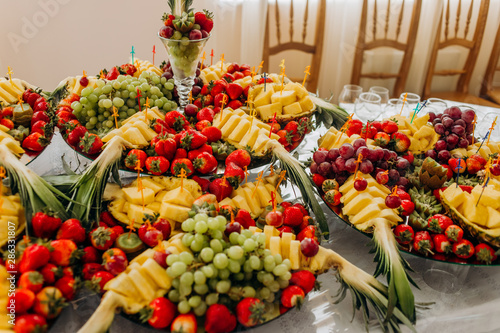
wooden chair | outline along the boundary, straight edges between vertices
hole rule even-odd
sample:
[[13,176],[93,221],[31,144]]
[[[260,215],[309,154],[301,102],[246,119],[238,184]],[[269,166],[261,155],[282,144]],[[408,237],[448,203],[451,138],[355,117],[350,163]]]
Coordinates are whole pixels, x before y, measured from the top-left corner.
[[[404,20],[409,23],[408,28],[408,34],[405,42],[400,41],[401,28],[403,21],[405,5],[405,1],[399,2],[400,6],[398,15],[391,15],[392,11],[397,11],[397,6],[389,0],[387,4],[387,10],[382,22],[380,22],[380,9],[376,0],[372,1],[364,0],[361,15],[361,19],[354,59],[351,80],[351,84],[360,85],[361,78],[382,79],[396,78],[392,95],[398,97],[405,90],[405,86],[414,49],[419,22],[422,0],[414,0],[412,12],[410,20]],[[381,47],[386,47],[402,51],[403,55],[402,61],[398,73],[393,73],[373,72],[363,73],[362,69],[364,56],[364,52]],[[389,32],[389,27],[392,20],[397,20],[396,22],[392,21],[396,26],[395,36]],[[368,11],[369,1],[373,12],[373,17],[368,19]],[[372,20],[372,29],[368,32],[368,20]],[[376,29],[383,26],[383,34]],[[366,38],[371,35],[371,39]]]
[[493,84],[493,80],[496,72],[500,72],[500,66],[499,62],[500,56],[500,25],[499,25],[494,44],[487,67],[481,90],[481,97],[487,98],[500,105],[500,85],[495,87]]
[[[284,42],[281,35],[280,14],[278,0],[275,0],[275,15],[277,38],[277,45],[270,46],[270,6],[269,1],[266,22],[264,42],[263,58],[264,62],[263,68],[264,72],[268,72],[269,68],[269,62],[270,56],[289,50],[298,50],[312,55],[312,59],[310,73],[306,82],[306,86],[309,91],[313,92],[317,91],[322,55],[326,8],[326,0],[319,0],[316,18],[316,23],[314,39],[314,44],[306,44],[307,29],[309,18],[309,0],[307,0],[302,23],[302,41],[294,41],[293,37],[295,25],[294,24],[294,4],[293,0],[290,1],[289,23],[290,24],[289,33],[289,41]],[[304,78],[294,78],[290,77],[291,81],[302,82]]]
[[[458,0],[455,18],[450,11],[450,0],[445,0],[446,2],[442,9],[437,31],[432,51],[423,91],[423,98],[434,97],[468,103],[488,106],[499,107],[493,103],[473,95],[469,94],[469,85],[480,48],[485,28],[489,5],[490,0],[480,0],[480,5],[477,17],[475,18],[476,26],[474,33],[470,33],[470,25],[472,18],[474,0],[470,0],[468,8],[463,5],[461,0]],[[436,70],[436,63],[439,51],[450,46],[460,46],[469,49],[469,52],[463,68],[457,69]],[[441,92],[431,92],[431,87],[433,76],[455,76],[459,76],[455,91]],[[462,30],[460,23],[464,21],[461,15],[466,15],[465,25]],[[450,28],[450,21],[455,20],[454,32]]]

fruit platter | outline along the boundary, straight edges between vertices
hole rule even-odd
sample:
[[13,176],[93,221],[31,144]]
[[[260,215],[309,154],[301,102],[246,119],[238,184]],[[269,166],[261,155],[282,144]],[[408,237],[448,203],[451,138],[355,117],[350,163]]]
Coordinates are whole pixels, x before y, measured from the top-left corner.
[[376,237],[377,224],[385,223],[384,229],[391,228],[399,249],[421,256],[444,262],[479,265],[498,265],[497,250],[499,246],[500,218],[499,212],[500,196],[500,143],[492,141],[489,137],[475,138],[474,131],[477,116],[473,110],[451,107],[438,114],[431,112],[422,116],[411,114],[407,117],[396,115],[382,121],[375,121],[364,124],[358,120],[349,120],[341,131],[332,127],[319,141],[319,148],[314,154],[310,169],[314,181],[329,207],[357,230]]
[[23,163],[28,164],[40,154],[50,142],[53,134],[54,124],[53,113],[49,96],[48,94],[24,81],[16,78],[0,78],[0,143],[8,147],[15,154],[20,158]]

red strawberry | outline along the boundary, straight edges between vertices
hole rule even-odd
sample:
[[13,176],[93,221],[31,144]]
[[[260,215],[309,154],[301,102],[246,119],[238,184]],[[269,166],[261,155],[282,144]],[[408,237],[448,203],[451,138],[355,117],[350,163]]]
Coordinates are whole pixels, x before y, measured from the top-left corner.
[[218,163],[214,156],[206,152],[202,152],[195,158],[193,162],[193,166],[197,172],[204,174],[212,173],[213,172],[217,169]]
[[398,131],[398,127],[397,123],[391,120],[384,120],[381,125],[384,132],[390,134],[394,133]]
[[263,322],[263,316],[265,312],[265,307],[263,302],[257,298],[253,298],[247,297],[240,301],[236,307],[236,311],[237,317],[239,323],[246,327],[252,327]]
[[[32,125],[31,132],[37,132],[43,135],[44,136],[48,135],[51,127],[47,122],[43,121],[37,121]],[[13,124],[12,122],[12,127],[8,126],[6,126],[10,128],[8,129],[12,129],[13,128]],[[9,120],[7,119],[2,119],[2,121],[5,120]],[[3,124],[4,126],[6,125],[4,124]]]
[[327,179],[319,174],[314,174],[312,178],[315,185],[321,188],[323,182]]
[[79,149],[83,152],[90,155],[94,155],[100,152],[103,145],[103,143],[100,137],[95,134],[90,133],[86,132],[84,136],[81,139],[79,145]]
[[137,68],[132,64],[128,63],[120,66],[121,69],[128,75],[133,76],[137,70]]
[[111,229],[109,228],[103,227],[99,227],[90,232],[90,240],[94,248],[98,250],[104,251],[110,248],[113,244],[116,239],[115,235]]
[[64,276],[57,281],[56,280],[55,287],[60,290],[63,296],[66,300],[71,300],[74,298],[76,287],[76,282],[74,278],[66,276]]
[[409,150],[403,155],[403,159],[404,158],[411,164],[413,164],[414,160],[414,156],[412,152]]
[[202,29],[209,33],[212,31],[213,27],[213,13],[205,9],[204,12],[206,16],[206,18],[200,25]]
[[392,134],[391,138],[394,143],[394,150],[399,153],[406,152],[409,148],[411,144],[411,142],[407,135],[403,133],[399,132],[396,132]]
[[187,131],[182,134],[180,138],[180,146],[185,149],[187,150],[191,150],[196,149],[208,142],[207,141],[207,137],[203,135],[200,132],[192,130],[191,131]]
[[168,327],[172,322],[176,313],[177,309],[176,305],[169,300],[163,297],[158,297],[149,303],[147,310],[143,316],[140,317],[143,322],[148,322],[152,327],[158,329],[162,329]]
[[201,26],[206,20],[207,19],[205,13],[203,12],[197,12],[194,14],[195,20],[195,24],[197,24]]
[[247,229],[251,226],[256,226],[255,222],[252,218],[249,212],[243,209],[239,209],[235,217],[234,216],[234,221],[238,222],[243,228]]
[[292,276],[289,281],[290,285],[295,285],[299,287],[306,293],[308,293],[314,289],[316,289],[319,287],[315,277],[314,274],[309,271],[305,270],[301,270],[294,273],[292,273]]
[[98,290],[100,291],[104,291],[104,287],[108,281],[109,281],[115,277],[114,275],[108,272],[103,270],[104,271],[99,271],[94,274],[91,279],[92,284],[96,286],[98,286]]
[[166,112],[165,119],[165,123],[166,123],[168,127],[172,128],[178,132],[189,127],[189,123],[186,119],[185,116],[178,111],[174,110],[167,113]]
[[[228,96],[224,93],[220,93],[214,96],[214,106],[222,108],[222,105],[223,103],[226,108],[229,100]],[[213,89],[212,92],[214,91]]]
[[22,147],[29,150],[37,152],[41,151],[47,146],[49,142],[47,138],[38,132],[34,132],[29,135],[23,140]]
[[62,223],[61,219],[49,212],[48,213],[42,212],[38,212],[33,216],[32,221],[32,225],[35,236],[42,238],[51,238],[54,233],[58,230]]
[[452,177],[453,179],[453,173],[452,169],[449,165],[445,164],[440,165],[448,170],[447,173],[447,178],[449,181]]
[[237,322],[235,317],[224,304],[212,304],[207,310],[205,316],[205,331],[208,333],[215,333],[232,332],[236,327]]
[[285,130],[284,129],[278,131],[277,134],[279,137],[278,142],[284,146],[285,147],[287,147],[291,145],[292,143],[292,135]]
[[474,174],[483,169],[486,164],[486,161],[481,155],[475,154],[467,158],[466,162],[467,170],[470,174]]
[[125,157],[125,166],[129,169],[135,170],[137,167],[139,161],[140,168],[144,168],[145,166],[145,162],[147,158],[147,154],[142,150],[138,149],[133,149],[128,152],[126,159]]
[[84,280],[91,280],[93,275],[98,272],[104,270],[104,268],[101,264],[95,263],[87,263],[83,265],[82,274]]
[[348,122],[348,124],[346,134],[349,136],[356,134],[360,135],[363,128],[363,124],[360,120],[354,119],[353,119]]
[[452,252],[452,246],[450,242],[444,234],[436,234],[432,236],[434,245],[435,251],[439,253],[448,253]]
[[168,15],[164,15],[163,18],[165,27],[166,26],[172,26],[173,28],[173,20],[175,20],[175,15],[170,14]]
[[[203,129],[204,129],[211,126],[211,122],[207,120],[200,120],[202,121],[198,121],[195,126],[196,130],[197,130],[203,133]],[[204,135],[206,136],[205,133]]]
[[453,244],[453,253],[458,257],[463,259],[467,259],[473,256],[474,254],[475,249],[472,243],[465,239],[463,239]]
[[192,161],[202,153],[205,152],[210,154],[213,155],[213,150],[211,146],[206,144],[197,149],[189,151],[187,155],[188,159]]
[[413,243],[413,248],[417,251],[425,255],[432,254],[432,251],[434,247],[430,234],[426,231],[420,231],[416,233],[415,234],[415,235]]
[[165,157],[161,156],[151,156],[146,159],[146,169],[152,174],[157,175],[161,175],[168,171],[170,163]]
[[298,226],[302,223],[303,219],[303,215],[304,216],[302,212],[298,207],[293,207],[293,206],[285,209],[283,214],[284,220],[284,225],[291,226],[289,227],[294,227]]
[[414,231],[412,227],[408,225],[404,224],[398,224],[393,230],[396,239],[399,244],[406,245],[411,243],[414,239]]
[[40,267],[45,266],[48,262],[50,258],[50,252],[48,248],[44,246],[36,244],[34,244],[27,247],[24,251],[21,257],[21,260],[19,264],[19,271],[22,273],[29,271],[36,270]]
[[[15,307],[15,314],[20,315],[25,313],[33,306],[35,299],[35,295],[32,290],[26,289],[16,289],[15,292],[10,295],[8,301],[8,305],[10,306],[13,304]],[[19,319],[16,322],[17,325],[17,322]]]
[[[74,129],[70,130],[66,138],[67,143],[71,145],[72,146],[77,146],[79,143],[81,139],[87,132],[87,128],[81,125],[77,125]],[[71,123],[67,123],[68,126]]]
[[299,125],[298,124],[296,121],[291,121],[285,125],[284,130],[288,133],[290,133],[293,142],[300,140],[300,134],[298,130]]
[[222,178],[218,178],[214,180],[213,180],[208,187],[210,193],[214,194],[217,198],[217,201],[221,201],[225,198],[230,196],[233,190],[233,188],[230,183],[227,179],[225,180]]
[[198,121],[202,121],[205,120],[210,122],[211,123],[213,122],[214,116],[214,112],[212,108],[206,107],[204,108],[203,108],[197,113],[196,117]]
[[[16,317],[15,326],[15,332],[22,333],[26,333],[47,332],[47,324],[46,320],[43,316],[36,314],[26,314]],[[16,311],[17,313],[17,308]]]
[[36,294],[38,292],[42,289],[44,282],[43,276],[40,272],[34,271],[29,271],[24,273],[20,276],[20,277],[18,281],[18,287],[29,290]]
[[181,314],[176,317],[173,321],[171,325],[170,331],[173,333],[175,332],[180,333],[196,333],[197,331],[197,323],[195,315],[191,313],[186,313],[188,314]]
[[475,252],[476,260],[479,260],[478,261],[486,264],[490,264],[497,259],[497,255],[493,249],[488,245],[484,243],[481,243],[475,246]]
[[301,203],[297,202],[298,203],[295,203],[291,206],[298,207],[301,211],[304,216],[310,215],[309,214],[309,213],[305,207]]
[[462,240],[463,236],[463,230],[460,226],[454,225],[450,225],[445,229],[444,233],[449,241],[452,242],[458,242]]
[[312,238],[317,239],[316,233],[317,231],[315,226],[311,225],[307,225],[305,228],[301,229],[301,230],[297,236],[297,240],[300,241],[301,241],[306,238]]
[[243,103],[239,100],[234,100],[230,101],[227,105],[227,107],[232,109],[235,110],[243,106]]
[[111,213],[107,211],[102,211],[99,217],[101,223],[102,222],[108,226],[109,227],[113,227],[117,225],[117,222],[111,214]]
[[375,144],[381,147],[385,147],[389,144],[390,140],[390,136],[387,133],[383,132],[379,132],[374,136]]
[[47,263],[47,264],[43,266],[40,270],[41,275],[42,274],[44,282],[47,285],[53,285],[56,279],[62,276],[62,272],[60,268],[55,265],[51,263]]
[[444,215],[440,214],[436,214],[428,218],[428,230],[439,234],[444,232],[449,226],[454,224],[452,220],[448,217]]
[[184,169],[187,177],[191,176],[194,172],[194,168],[192,163],[189,159],[185,158],[179,158],[173,160],[171,166],[171,174],[177,177],[181,174],[181,169]]
[[96,249],[92,246],[88,246],[83,249],[83,254],[81,258],[82,262],[85,263],[96,263],[100,262],[100,256]]
[[172,160],[174,156],[177,149],[177,145],[174,139],[173,138],[169,138],[165,135],[157,135],[151,142],[151,146],[159,156],[163,156],[164,157],[168,160]]
[[243,89],[241,85],[237,83],[229,83],[226,88],[226,91],[229,96],[232,100],[234,100],[238,99],[243,92]]
[[[12,120],[5,118],[1,119],[1,115],[0,117],[0,125],[2,125],[8,128],[8,130],[12,130],[14,127],[14,123]],[[43,123],[40,121],[34,124],[38,125],[37,126],[36,128],[33,124],[32,128],[32,132],[37,132],[41,134],[42,135],[44,135],[44,127],[46,124],[46,122],[43,122],[44,124],[40,124]]]
[[242,168],[237,165],[237,164],[231,162],[227,163],[226,162],[226,167],[224,173],[224,175],[229,181],[233,181],[239,184],[245,179],[245,174]]
[[58,266],[69,266],[79,253],[77,251],[77,247],[75,243],[71,240],[67,239],[58,239],[60,240],[55,240],[51,242],[51,246],[53,250],[50,255],[50,262]]
[[188,154],[186,150],[182,148],[178,148],[174,156],[174,160],[178,159],[187,158],[188,156]]
[[197,177],[199,176],[193,176],[192,179],[196,181],[200,186],[202,190],[202,192],[207,192],[210,182],[208,179]]
[[73,115],[71,111],[67,111],[63,110],[58,113],[57,114],[57,127],[61,129],[65,127],[66,124],[73,120],[76,120],[76,116]]
[[300,307],[302,303],[305,296],[304,290],[302,290],[299,286],[293,285],[291,285],[287,287],[282,291],[281,300],[281,304],[286,307],[289,308],[297,306],[300,310]]
[[[225,92],[228,82],[222,79],[220,79],[213,82],[213,85],[210,91],[211,96],[215,98],[218,95]],[[227,102],[229,99],[226,99]],[[226,97],[227,98],[227,94]]]
[[465,160],[461,158],[452,158],[448,160],[448,165],[450,166],[452,170],[455,174],[460,173],[464,173],[466,170],[467,166]]
[[239,71],[240,69],[239,65],[236,63],[232,63],[228,65],[227,72],[232,74]]
[[401,205],[399,209],[400,210],[402,215],[404,216],[408,216],[413,212],[415,208],[415,204],[412,201],[408,200],[402,200],[401,203]]
[[115,67],[111,67],[113,68],[109,71],[108,72],[106,76],[106,80],[115,80],[120,74],[118,69],[115,65]]
[[235,164],[241,168],[247,167],[250,165],[251,161],[251,157],[250,153],[246,150],[242,149],[239,149],[229,154],[225,161],[226,166],[227,166],[231,163]]
[[81,225],[80,221],[76,219],[69,219],[64,222],[61,226],[56,236],[57,239],[66,239],[73,240],[76,244],[81,243],[85,241],[86,237],[86,231]]
[[210,126],[205,128],[200,132],[207,137],[207,142],[210,143],[215,142],[221,140],[222,134],[220,129],[216,127],[212,126]]

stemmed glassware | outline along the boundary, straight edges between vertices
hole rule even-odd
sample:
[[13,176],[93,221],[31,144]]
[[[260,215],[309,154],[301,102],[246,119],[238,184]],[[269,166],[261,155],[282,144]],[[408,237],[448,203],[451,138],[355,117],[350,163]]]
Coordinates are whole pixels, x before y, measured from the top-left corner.
[[359,97],[363,90],[361,86],[349,84],[344,86],[342,91],[340,95],[339,96],[339,106],[345,109],[348,113],[352,113],[357,99]]

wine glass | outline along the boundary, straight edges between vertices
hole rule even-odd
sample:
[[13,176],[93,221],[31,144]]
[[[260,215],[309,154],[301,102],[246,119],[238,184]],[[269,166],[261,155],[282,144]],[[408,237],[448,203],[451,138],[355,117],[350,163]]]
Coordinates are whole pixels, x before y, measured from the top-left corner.
[[496,120],[495,126],[490,134],[490,141],[496,141],[500,140],[500,118],[497,112],[488,113],[481,119],[478,118],[478,123],[476,127],[476,133],[480,136],[480,140],[484,139],[490,130],[494,121]]
[[183,39],[179,40],[173,39],[168,39],[163,37],[158,34],[158,36],[162,42],[167,52],[174,75],[174,81],[179,98],[180,109],[183,110],[185,106],[189,103],[189,94],[194,84],[195,75],[198,63],[198,59],[206,43],[211,35],[201,39],[195,40]]
[[[412,113],[420,102],[420,96],[416,94],[404,92],[400,96],[398,104],[399,109],[397,113],[407,117]],[[406,95],[406,101],[405,99],[404,101],[405,97]]]
[[436,114],[442,113],[448,106],[446,102],[446,101],[443,100],[438,98],[429,98],[424,108],[419,112],[419,116],[427,114],[431,112],[433,112]]
[[400,106],[398,110],[399,100],[398,98],[393,98],[388,100],[384,110],[383,118],[389,118],[394,115],[399,113],[401,106]]
[[369,89],[369,92],[374,93],[380,96],[381,98],[381,104],[387,104],[387,103],[389,99],[389,89],[379,86],[374,86]]
[[376,120],[380,116],[382,112],[381,103],[381,97],[375,93],[365,92],[366,93],[361,93],[359,97],[356,102],[355,107],[354,114],[355,112],[356,117],[365,122],[369,120]]
[[344,86],[342,91],[340,95],[339,96],[339,106],[346,110],[349,114],[353,111],[355,102],[362,92],[362,87],[355,85],[350,84]]

